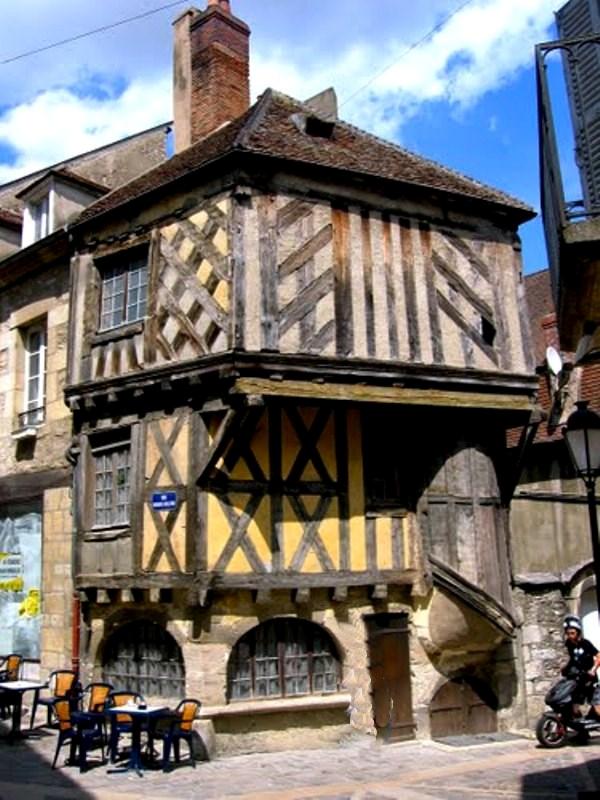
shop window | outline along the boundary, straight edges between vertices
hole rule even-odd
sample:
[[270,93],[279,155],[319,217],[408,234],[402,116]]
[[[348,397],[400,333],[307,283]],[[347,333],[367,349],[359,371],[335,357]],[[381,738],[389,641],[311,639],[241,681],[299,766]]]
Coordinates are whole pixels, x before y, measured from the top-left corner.
[[341,666],[335,645],[329,635],[318,625],[300,620],[277,618],[264,623],[245,634],[233,648],[228,665],[228,699],[233,700],[284,697],[335,692],[339,690],[341,678]]
[[130,433],[128,429],[106,438],[93,438],[91,448],[94,485],[94,526],[128,525],[129,521],[131,488],[131,452]]
[[173,637],[159,624],[144,620],[140,620],[123,625],[109,637],[104,648],[103,669],[103,679],[116,687],[124,687],[148,697],[183,697],[185,693],[185,670],[181,649]]
[[137,249],[122,253],[117,257],[112,257],[101,264],[100,272],[101,280],[101,296],[100,329],[107,330],[142,319],[146,313],[148,272],[147,267],[147,248]]

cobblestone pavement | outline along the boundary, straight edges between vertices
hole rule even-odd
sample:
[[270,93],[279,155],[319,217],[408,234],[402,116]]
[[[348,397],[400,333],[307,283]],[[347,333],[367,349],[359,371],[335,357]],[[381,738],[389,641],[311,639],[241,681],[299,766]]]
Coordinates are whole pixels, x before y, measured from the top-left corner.
[[[97,762],[81,776],[77,768],[66,766],[51,772],[50,765],[56,742],[56,732],[41,728],[35,736],[11,745],[4,739],[0,741],[0,800],[155,800],[166,797],[235,800],[415,800],[512,800],[518,798],[525,800],[586,800],[600,797],[600,737],[584,747],[570,746],[555,751],[540,749],[532,738],[465,746],[454,746],[433,742],[412,742],[384,745],[366,737],[352,739],[334,748],[224,757],[208,762],[198,762],[195,769],[184,761],[170,773],[165,774],[158,770],[147,770],[141,778],[135,774],[109,774],[107,766]],[[61,751],[58,764],[62,765],[68,750],[68,746]]]

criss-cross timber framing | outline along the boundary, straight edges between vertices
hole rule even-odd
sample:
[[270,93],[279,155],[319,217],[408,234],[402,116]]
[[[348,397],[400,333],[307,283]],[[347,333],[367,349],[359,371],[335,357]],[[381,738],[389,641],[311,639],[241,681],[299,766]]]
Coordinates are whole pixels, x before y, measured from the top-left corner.
[[[164,516],[164,512],[154,509],[150,501],[153,492],[174,490],[182,497],[185,492],[185,484],[182,478],[173,454],[173,450],[186,421],[185,415],[181,415],[176,420],[169,434],[165,437],[158,421],[152,421],[148,427],[148,436],[152,436],[158,450],[159,455],[146,486],[147,505],[155,527],[157,538],[145,568],[149,571],[156,570],[163,553],[172,571],[181,571],[181,566],[173,548],[171,538],[183,505],[179,502],[176,508],[171,510]],[[170,486],[159,485],[159,480],[166,469],[170,480]]]
[[[267,407],[225,412],[213,432],[210,446],[205,438],[198,483],[201,488],[216,496],[230,527],[230,534],[213,568],[225,573],[238,547],[243,553],[254,573],[300,571],[310,550],[314,552],[323,571],[333,571],[347,565],[347,529],[348,485],[345,441],[346,433],[345,411],[328,406],[319,407],[310,421],[306,422],[298,408],[290,404],[272,404]],[[270,499],[271,546],[271,565],[264,564],[248,534],[249,527],[266,495]],[[334,499],[338,500],[340,523],[340,541],[341,565],[336,565],[320,533],[320,526],[327,514]],[[284,515],[284,499],[304,528],[294,554],[288,554],[285,566]],[[319,447],[331,421],[329,433],[334,438],[336,455],[335,476],[327,468]],[[285,419],[289,423],[296,441],[284,443],[288,448],[297,448],[286,475],[283,470],[284,444],[282,433]],[[253,448],[258,436],[266,435],[269,455],[267,473],[260,464]],[[247,496],[243,509],[237,512],[231,500],[233,494]],[[313,512],[307,508],[307,497],[318,497]],[[240,466],[250,475],[250,479],[234,477]],[[302,479],[310,466],[314,472],[314,478]],[[208,421],[204,417],[205,435],[208,431]]]

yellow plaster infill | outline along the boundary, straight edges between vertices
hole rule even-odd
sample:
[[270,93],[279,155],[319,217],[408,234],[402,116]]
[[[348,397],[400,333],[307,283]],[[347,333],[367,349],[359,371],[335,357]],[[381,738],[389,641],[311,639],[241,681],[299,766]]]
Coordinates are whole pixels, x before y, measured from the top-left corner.
[[526,396],[510,394],[493,394],[432,389],[417,389],[397,387],[383,387],[326,383],[316,384],[293,380],[276,382],[265,379],[241,378],[235,382],[234,392],[242,394],[259,394],[271,396],[321,400],[340,400],[358,402],[383,403],[429,406],[437,406],[528,411],[533,408],[533,400]]

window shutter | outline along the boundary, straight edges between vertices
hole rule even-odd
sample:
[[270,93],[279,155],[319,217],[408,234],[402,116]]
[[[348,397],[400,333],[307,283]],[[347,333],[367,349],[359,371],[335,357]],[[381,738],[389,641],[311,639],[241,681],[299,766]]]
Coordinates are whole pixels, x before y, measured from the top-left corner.
[[[585,210],[589,212],[600,209],[600,45],[590,43],[577,48],[576,59],[570,58],[564,53],[563,60],[575,140],[576,154],[583,190]],[[570,0],[556,14],[557,25],[560,38],[567,39],[580,37],[595,33],[600,33],[600,5],[598,0]]]

